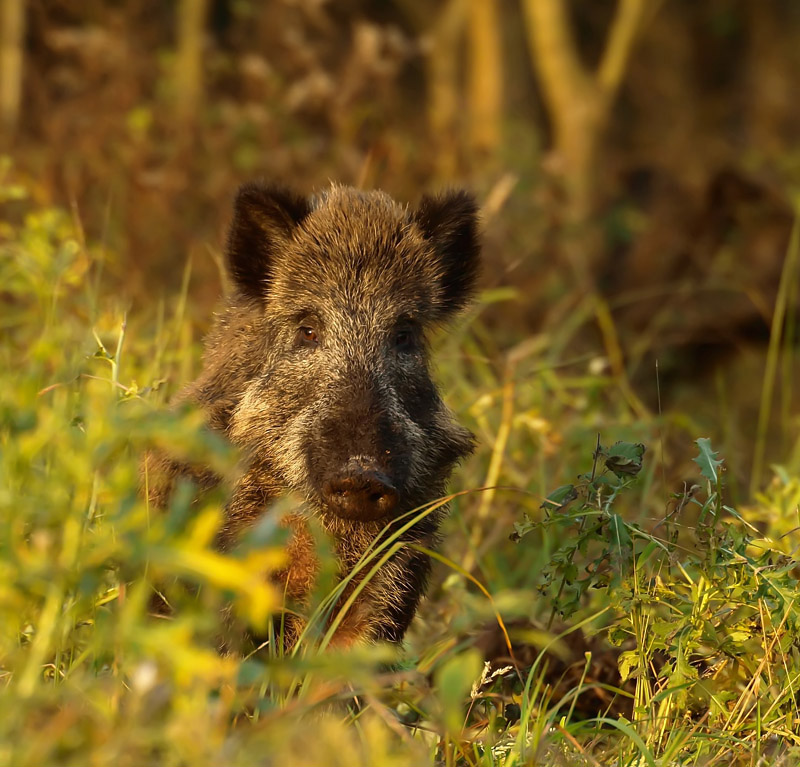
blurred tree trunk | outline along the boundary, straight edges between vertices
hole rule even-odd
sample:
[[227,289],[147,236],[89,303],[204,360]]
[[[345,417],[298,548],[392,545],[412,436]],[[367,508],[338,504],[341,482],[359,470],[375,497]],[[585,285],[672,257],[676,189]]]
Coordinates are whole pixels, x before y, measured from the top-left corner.
[[182,128],[186,128],[195,123],[203,96],[203,49],[208,13],[209,0],[180,0],[178,11],[177,44],[174,77],[176,115]]
[[468,76],[469,138],[471,151],[478,156],[493,155],[499,147],[502,138],[503,70],[500,21],[497,0],[470,0],[468,35]]
[[23,67],[23,47],[25,31],[25,0],[0,0],[0,120],[3,134],[10,137],[15,132],[19,118],[21,102]]
[[786,119],[796,86],[796,69],[793,69],[792,52],[786,49],[784,28],[774,3],[748,4],[746,17],[749,29],[748,74],[747,72],[748,100],[747,113],[752,144],[761,153],[777,157],[785,150]]
[[460,86],[459,79],[459,54],[465,27],[468,0],[447,0],[432,28],[428,56],[428,120],[433,149],[437,177],[443,180],[452,179],[457,173],[459,161]]
[[[656,0],[619,0],[597,72],[589,72],[582,62],[570,25],[567,0],[523,0],[530,51],[552,125],[555,168],[563,181],[567,202],[567,224],[579,228],[585,224],[593,208],[595,188],[595,165],[601,140],[637,34],[646,11],[655,9]],[[575,247],[571,264],[582,281],[589,275],[587,247]]]

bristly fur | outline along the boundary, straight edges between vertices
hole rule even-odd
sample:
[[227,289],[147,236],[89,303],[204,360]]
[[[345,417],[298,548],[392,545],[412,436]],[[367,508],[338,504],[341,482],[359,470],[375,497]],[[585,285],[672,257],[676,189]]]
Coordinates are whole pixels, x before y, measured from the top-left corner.
[[[288,489],[306,500],[301,511],[283,522],[292,529],[288,567],[279,577],[289,597],[302,606],[317,577],[316,559],[303,514],[315,513],[333,539],[342,577],[350,571],[388,523],[442,496],[454,465],[472,450],[473,436],[457,423],[443,403],[430,375],[426,332],[468,303],[480,264],[477,207],[472,197],[461,190],[424,198],[416,210],[409,210],[381,192],[365,192],[337,185],[310,199],[282,187],[248,184],[238,193],[228,243],[228,265],[234,286],[207,339],[202,374],[179,396],[204,408],[211,427],[224,433],[242,452],[245,468],[231,495],[220,546],[232,546],[243,529],[267,512],[274,498]],[[402,639],[423,594],[430,566],[428,557],[407,546],[395,555],[365,587],[334,635],[335,643]],[[404,541],[435,547],[445,509],[436,509],[402,536]],[[152,458],[162,482],[151,492],[155,502],[165,504],[171,480],[192,471],[166,458]],[[295,642],[303,624],[296,622],[286,633],[286,645]],[[213,483],[206,474],[193,469],[204,488]]]

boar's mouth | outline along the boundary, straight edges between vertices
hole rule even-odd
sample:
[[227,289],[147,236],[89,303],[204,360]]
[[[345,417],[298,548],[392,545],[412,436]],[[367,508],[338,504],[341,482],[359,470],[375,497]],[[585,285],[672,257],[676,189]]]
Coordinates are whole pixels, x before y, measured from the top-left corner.
[[322,484],[322,496],[327,508],[338,517],[349,520],[362,522],[373,521],[388,517],[397,506],[399,494],[391,478],[381,471],[373,462],[353,459],[335,476],[329,478]]

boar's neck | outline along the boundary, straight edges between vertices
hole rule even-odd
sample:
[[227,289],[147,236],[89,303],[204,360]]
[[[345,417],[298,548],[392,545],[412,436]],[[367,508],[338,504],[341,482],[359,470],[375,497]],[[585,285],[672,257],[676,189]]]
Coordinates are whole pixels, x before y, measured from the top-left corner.
[[189,401],[200,405],[206,413],[210,427],[222,431],[227,431],[233,413],[240,401],[248,385],[259,373],[266,354],[267,336],[263,316],[263,307],[254,301],[237,295],[230,299],[228,306],[217,318],[206,340],[203,362],[203,369],[197,380],[187,386],[178,397],[177,401]]

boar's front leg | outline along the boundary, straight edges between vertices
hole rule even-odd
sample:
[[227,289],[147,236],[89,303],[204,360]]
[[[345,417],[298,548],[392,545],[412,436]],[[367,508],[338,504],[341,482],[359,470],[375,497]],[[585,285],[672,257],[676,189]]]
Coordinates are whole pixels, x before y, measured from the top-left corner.
[[174,459],[157,450],[152,450],[145,455],[142,466],[142,483],[149,503],[158,510],[167,509],[176,485],[181,479],[190,481],[196,485],[201,494],[218,486],[223,479],[214,472],[206,467],[192,464]]

